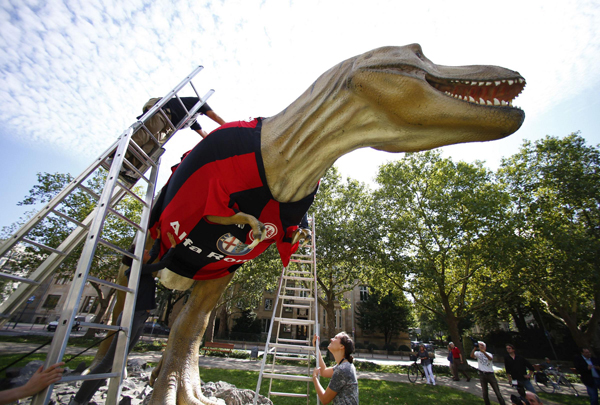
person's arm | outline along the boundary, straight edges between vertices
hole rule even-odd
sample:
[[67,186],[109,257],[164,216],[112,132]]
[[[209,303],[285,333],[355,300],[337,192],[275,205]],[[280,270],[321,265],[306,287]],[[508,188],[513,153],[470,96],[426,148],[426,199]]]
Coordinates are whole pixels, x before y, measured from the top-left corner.
[[200,130],[193,130],[196,132],[203,138],[205,138],[208,134],[202,129],[198,129]]
[[337,395],[337,393],[328,387],[325,391],[320,383],[319,378],[319,368],[314,368],[312,379],[318,396],[321,402],[325,405],[329,404]]
[[22,386],[0,392],[0,405],[4,405],[36,394],[52,384],[57,382],[61,379],[64,369],[58,368],[66,363],[61,362],[53,365],[44,370],[42,366],[36,371],[27,383]]
[[[169,250],[165,254],[158,263],[148,264],[144,264],[141,270],[141,274],[145,275],[153,273],[163,269],[169,265],[172,257],[175,252],[176,242],[174,236],[169,232],[167,232],[167,236],[170,242],[171,246]],[[151,258],[148,263],[152,263],[154,261],[153,259],[152,252],[159,243],[158,243],[160,239],[157,239],[153,246],[151,253]],[[156,257],[154,255],[154,260]]]
[[327,367],[322,357],[322,355],[319,346],[320,338],[316,335],[314,335],[313,340],[313,344],[318,350],[318,355],[319,359],[318,364],[319,367],[316,369],[320,370],[320,375],[327,378],[331,378],[333,374],[333,367]]
[[476,356],[474,354],[475,352],[475,348],[473,347],[471,352],[470,355],[471,358],[476,359]]
[[217,114],[212,110],[209,110],[205,115],[220,125],[224,125],[226,122]]
[[529,372],[525,377],[525,378],[530,379],[533,377],[534,371],[535,370],[531,363],[526,359],[525,358],[525,362],[527,369],[528,367]]
[[509,363],[509,360],[510,356],[505,356],[504,361],[504,363],[506,374],[508,380],[508,384],[511,385],[512,383],[511,367]]

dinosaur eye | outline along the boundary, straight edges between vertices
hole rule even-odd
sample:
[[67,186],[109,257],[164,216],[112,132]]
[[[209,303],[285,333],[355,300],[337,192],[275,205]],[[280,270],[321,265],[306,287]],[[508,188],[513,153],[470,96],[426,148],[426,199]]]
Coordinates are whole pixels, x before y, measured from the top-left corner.
[[422,60],[424,56],[421,52],[417,51],[415,54],[418,58]]

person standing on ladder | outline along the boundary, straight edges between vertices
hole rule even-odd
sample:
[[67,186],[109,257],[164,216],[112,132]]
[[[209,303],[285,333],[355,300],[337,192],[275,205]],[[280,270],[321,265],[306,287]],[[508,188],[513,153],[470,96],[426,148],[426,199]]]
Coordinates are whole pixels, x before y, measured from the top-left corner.
[[[157,239],[150,252],[144,251],[144,264],[141,270],[139,285],[137,291],[134,315],[133,318],[128,349],[128,355],[139,339],[143,330],[144,325],[149,315],[150,310],[156,308],[155,296],[156,286],[153,273],[168,267],[172,259],[176,243],[174,237],[171,233],[167,233],[171,246],[160,262],[151,264],[157,258],[160,247],[160,239]],[[69,405],[83,405],[88,403],[92,398],[104,380],[88,380],[83,383],[75,396],[71,398]],[[89,373],[92,374],[99,374],[111,372],[117,344],[117,338],[113,338],[111,345],[102,361]],[[124,274],[129,277],[133,260],[128,256],[123,256],[122,263],[130,267]],[[117,323],[120,324],[122,313],[118,317]],[[131,253],[135,248],[134,244],[130,249]]]
[[[198,97],[174,97],[162,107],[162,109],[175,128],[185,118],[187,114],[200,100]],[[158,110],[152,117],[145,122],[145,126],[159,142],[161,147],[173,130],[163,115]],[[200,115],[205,115],[221,126],[226,123],[206,102],[189,120],[187,124],[190,128],[196,132],[203,138],[207,137],[207,132],[203,130],[197,120]],[[139,128],[132,136],[132,140],[136,142],[148,156],[158,147],[153,141],[148,133],[143,128]],[[143,114],[136,118],[139,119],[158,102],[162,99],[160,98],[150,98],[143,106]],[[133,179],[137,177],[135,173],[129,169],[124,169],[121,174]],[[136,158],[127,153],[126,157],[135,166],[139,168],[141,165]]]

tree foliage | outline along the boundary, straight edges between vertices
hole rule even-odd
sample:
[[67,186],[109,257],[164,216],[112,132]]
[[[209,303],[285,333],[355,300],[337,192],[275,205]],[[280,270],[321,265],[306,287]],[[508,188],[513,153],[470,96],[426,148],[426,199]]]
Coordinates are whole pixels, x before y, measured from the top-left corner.
[[597,338],[600,309],[597,303],[600,298],[600,152],[597,147],[588,146],[579,134],[575,133],[561,139],[549,136],[536,142],[524,142],[519,152],[511,157],[503,160],[499,175],[512,197],[514,216],[515,249],[506,253],[520,257],[520,266],[516,266],[508,276],[519,279],[520,283],[526,286],[531,295],[530,300],[541,300],[548,312],[567,326],[578,346],[589,346]]
[[369,252],[366,248],[371,230],[369,211],[371,203],[370,194],[365,185],[354,180],[349,179],[343,183],[336,168],[332,166],[321,181],[317,197],[309,213],[315,213],[316,227],[317,279],[320,294],[319,303],[325,310],[327,314],[327,333],[330,337],[335,335],[335,303],[339,302],[343,307],[348,307],[349,303],[344,300],[344,293],[350,291],[359,284],[365,269],[369,266],[370,259]]
[[415,303],[442,317],[447,322],[450,335],[455,342],[461,342],[458,325],[482,300],[476,281],[490,272],[489,263],[500,254],[495,243],[500,223],[504,220],[504,211],[509,198],[493,181],[491,172],[483,167],[480,162],[470,164],[463,162],[454,163],[451,159],[443,159],[437,151],[407,154],[405,159],[381,166],[377,179],[381,187],[375,193],[376,214],[379,233],[379,245],[373,252],[380,262],[373,275],[375,282],[383,286],[393,285],[397,290],[409,293]]
[[412,317],[410,304],[403,294],[395,294],[392,292],[383,293],[376,291],[371,291],[367,299],[357,305],[356,311],[358,324],[364,332],[379,332],[384,335],[384,339],[386,346],[390,344],[393,337],[397,336],[401,332],[407,332],[412,322]]

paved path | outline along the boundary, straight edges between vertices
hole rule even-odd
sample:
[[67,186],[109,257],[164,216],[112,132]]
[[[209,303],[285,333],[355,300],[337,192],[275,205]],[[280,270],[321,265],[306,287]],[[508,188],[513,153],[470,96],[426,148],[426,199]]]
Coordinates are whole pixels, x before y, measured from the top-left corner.
[[[255,371],[260,372],[261,361],[252,360],[205,356],[200,356],[199,365],[203,368],[216,368]],[[454,382],[451,377],[437,376],[436,381],[438,385],[446,386],[482,397],[482,391],[477,375],[473,373],[473,377],[469,383],[464,380]],[[357,375],[359,379],[381,380],[404,383],[410,383],[406,374],[400,374],[358,371]],[[30,344],[0,342],[0,354],[19,353],[27,353],[40,345]],[[161,356],[161,352],[151,352],[141,353],[133,352],[129,357],[133,359],[141,359],[148,362],[158,363]],[[280,365],[275,367],[275,372],[279,373],[300,374],[306,374],[306,367]],[[510,405],[510,395],[517,392],[504,381],[498,385],[505,400]],[[74,354],[78,353],[83,349],[75,347],[67,347],[67,354]],[[580,394],[587,395],[583,385],[578,384],[577,389]],[[496,397],[490,386],[490,401],[497,403]],[[544,405],[556,405],[562,403],[545,400]],[[85,355],[95,355],[95,349],[91,349]],[[389,361],[393,363],[412,363],[409,361]],[[47,352],[48,345],[39,351],[43,353]],[[556,400],[560,401],[560,394],[556,394]],[[419,380],[415,384],[424,384],[425,382]],[[382,360],[377,363],[385,362]]]

